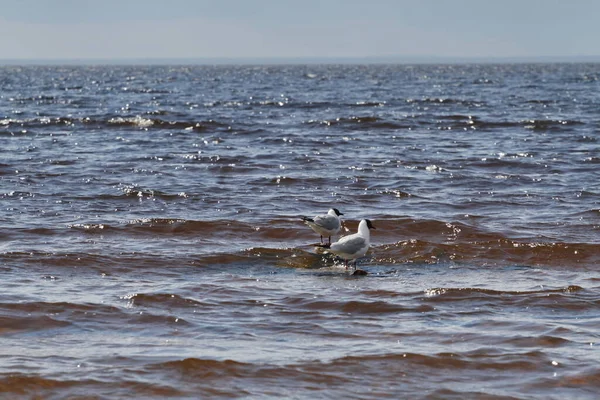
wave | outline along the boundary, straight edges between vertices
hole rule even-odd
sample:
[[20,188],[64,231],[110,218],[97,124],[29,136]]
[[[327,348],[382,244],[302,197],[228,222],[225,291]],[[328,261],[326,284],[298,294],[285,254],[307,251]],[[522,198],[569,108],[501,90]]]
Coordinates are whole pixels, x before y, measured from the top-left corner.
[[[294,386],[298,384],[298,380],[315,384],[350,383],[351,378],[345,377],[343,373],[331,371],[326,367],[319,371],[320,362],[295,365],[273,365],[269,364],[240,362],[232,360],[219,360],[196,358],[185,358],[185,359],[154,364],[147,367],[147,371],[163,374],[172,371],[183,377],[187,381],[211,383],[217,380],[229,380],[233,377],[237,379],[245,379],[253,381],[277,382],[277,387],[283,388],[289,385]],[[227,390],[225,386],[221,390],[223,394],[227,394]],[[236,390],[232,386],[229,390]],[[282,394],[288,392],[283,389]],[[254,386],[247,388],[252,390]]]
[[432,242],[428,240],[410,239],[387,245],[378,246],[375,250],[374,261],[382,263],[434,263],[445,262],[468,263],[483,265],[520,265],[558,267],[590,268],[600,263],[600,244],[590,243],[572,243],[531,241],[506,239],[482,240],[470,240],[452,239],[450,233],[446,238],[446,242]]
[[194,308],[201,307],[204,309],[211,306],[210,304],[175,294],[161,293],[137,293],[129,295],[122,296],[122,300],[127,300],[129,307],[154,307],[161,308],[165,307],[184,308]]
[[[77,268],[82,271],[87,270],[97,271],[104,276],[109,276],[114,273],[124,273],[142,270],[152,270],[163,271],[165,264],[170,265],[194,265],[194,259],[184,256],[176,257],[172,255],[146,252],[147,253],[131,252],[115,252],[108,249],[109,254],[101,253],[81,252],[47,251],[34,250],[26,251],[13,251],[0,253],[0,261],[9,262],[16,266],[29,269],[42,267],[45,272],[48,268],[69,269]],[[53,279],[60,279],[59,273],[57,277],[52,276]]]
[[0,193],[0,198],[18,198],[31,197],[35,197],[36,194],[32,192],[24,191],[9,191],[11,192]]
[[284,299],[284,305],[295,308],[307,309],[313,311],[332,311],[344,313],[359,314],[375,314],[398,313],[421,313],[433,311],[435,309],[428,305],[423,305],[411,306],[396,304],[386,301],[380,300],[368,302],[364,301],[333,301],[309,299],[302,297],[288,297]]
[[204,107],[215,108],[221,107],[225,108],[229,108],[233,107],[238,108],[270,108],[274,107],[277,108],[284,107],[304,110],[319,109],[323,110],[331,108],[365,108],[382,107],[386,105],[386,101],[359,101],[351,103],[346,103],[323,101],[308,101],[300,102],[287,98],[281,98],[283,99],[271,100],[235,101],[216,101],[208,102],[203,104]]
[[290,104],[291,107],[298,109],[312,110],[313,109],[325,110],[333,108],[353,109],[354,108],[376,108],[383,107],[387,105],[387,101],[359,101],[352,103],[346,103],[323,101],[308,101],[303,103],[295,102]]
[[434,114],[432,115],[422,115],[406,117],[401,119],[394,119],[376,116],[362,116],[340,117],[334,119],[305,121],[304,124],[317,127],[334,127],[357,130],[401,130],[414,129],[419,127],[440,130],[493,130],[511,128],[517,128],[542,132],[549,132],[570,130],[574,127],[585,125],[583,121],[568,119],[526,120],[502,121],[487,120],[475,115],[451,114]]
[[[281,240],[297,238],[299,231],[305,231],[304,226],[300,220],[276,219],[269,220],[258,223],[252,223],[229,219],[209,220],[191,220],[175,218],[143,218],[127,221],[120,225],[96,223],[81,223],[69,225],[68,228],[88,233],[108,234],[113,233],[126,234],[146,234],[150,235],[165,234],[180,236],[192,235],[199,238],[216,237],[223,239],[254,237],[257,241],[273,239]],[[39,231],[40,234],[62,234],[62,232],[55,230]]]
[[136,185],[124,185],[122,184],[118,186],[121,191],[125,197],[130,198],[132,197],[137,199],[142,198],[157,198],[165,200],[171,200],[183,197],[187,197],[186,196],[185,192],[182,192],[174,194],[168,193],[158,190],[146,188]]
[[[32,103],[40,105],[51,104],[70,104],[74,100],[65,98],[63,96],[37,95],[38,96],[20,97],[10,97],[8,100],[13,103],[22,104]],[[73,86],[75,87],[65,87],[61,90],[79,90],[83,87]]]
[[396,120],[388,120],[383,118],[372,116],[366,116],[362,117],[358,116],[352,116],[350,117],[340,117],[328,120],[309,120],[305,122],[306,125],[313,126],[324,126],[331,127],[329,126],[351,127],[354,129],[366,130],[367,129],[379,129],[388,130],[407,129],[413,126],[409,123]]
[[[301,365],[297,366],[274,365],[262,363],[256,363],[240,362],[228,359],[218,360],[191,357],[183,359],[158,363],[146,366],[143,372],[156,374],[160,376],[174,376],[176,379],[194,383],[194,396],[202,395],[212,397],[219,396],[228,398],[241,396],[245,397],[253,395],[266,394],[277,397],[289,397],[290,389],[296,387],[303,382],[320,385],[345,382],[350,384],[350,379],[339,373],[327,373],[323,371],[310,371]],[[227,385],[218,384],[218,382],[228,382]],[[265,392],[264,387],[270,387]]]
[[[363,356],[348,356],[335,360],[330,364],[330,368],[347,368],[353,365],[367,365],[374,368],[376,365],[398,363],[404,369],[419,367],[435,369],[448,369],[460,371],[472,369],[523,371],[527,371],[545,362],[550,363],[548,356],[539,351],[531,351],[519,353],[503,353],[485,349],[462,353],[444,353],[430,354],[409,353]],[[420,372],[424,370],[419,368]]]
[[35,375],[29,375],[17,373],[0,377],[0,393],[16,396],[34,395],[38,396],[41,391],[46,393],[60,390],[64,390],[82,383],[74,380],[59,380],[47,378]]
[[224,237],[236,236],[241,237],[250,234],[256,233],[259,229],[254,225],[233,220],[220,220],[202,221],[173,218],[142,218],[128,221],[121,225],[116,225],[92,223],[91,224],[81,223],[69,225],[69,228],[82,231],[88,233],[97,233],[106,234],[110,233],[133,234],[147,234],[151,235],[162,234],[180,235],[184,236],[189,235],[195,235],[205,237],[216,235]]
[[200,121],[172,121],[159,118],[144,117],[140,115],[134,116],[108,116],[104,119],[100,119],[91,117],[43,117],[22,119],[8,118],[0,119],[0,128],[5,129],[17,128],[22,129],[26,129],[46,127],[84,125],[90,127],[100,128],[104,127],[113,128],[123,128],[132,127],[142,129],[154,129],[169,130],[192,131],[200,132],[208,130],[222,130],[227,131],[231,129],[230,124],[219,122],[211,119]]
[[[598,209],[592,209],[583,211],[576,213],[573,214],[574,217],[585,217],[586,219],[590,219],[590,218],[594,220],[600,219],[600,208],[596,208]],[[586,194],[589,195],[598,196],[598,194],[594,192],[586,192],[581,194],[582,196]]]
[[[237,265],[241,260],[271,262],[282,267],[303,268],[315,268],[324,263],[323,256],[314,252],[312,243],[319,238],[297,217],[291,216],[252,221],[242,221],[234,219],[192,220],[181,218],[142,218],[120,222],[114,221],[79,222],[62,226],[0,229],[0,234],[8,239],[22,242],[34,237],[58,238],[62,241],[68,237],[74,238],[80,235],[101,235],[108,240],[112,235],[120,240],[150,238],[155,242],[157,253],[139,254],[130,253],[112,254],[104,250],[101,254],[35,251],[9,252],[0,254],[1,258],[14,260],[19,259],[26,263],[41,262],[57,266],[103,265],[107,266],[126,265],[135,258],[139,261],[137,267],[151,268],[175,256],[169,248],[169,240],[180,240],[181,247],[189,240],[190,251],[180,255],[180,263],[187,264],[192,262],[191,255],[196,254],[201,265]],[[567,242],[550,238],[530,237],[515,237],[511,231],[490,230],[478,224],[476,216],[470,217],[473,222],[402,218],[382,215],[375,220],[376,230],[369,256],[372,264],[393,265],[409,263],[425,264],[450,263],[482,265],[519,265],[557,267],[592,268],[600,262],[600,243],[580,241]],[[597,210],[589,210],[575,217],[597,218]],[[356,229],[357,221],[346,221],[345,225],[350,232]]]
[[[31,332],[68,327],[72,324],[70,322],[46,315],[8,316],[2,315],[4,316],[0,316],[0,335],[20,334],[24,332]],[[2,303],[2,308],[11,308],[3,304]]]
[[428,299],[438,299],[442,301],[454,300],[481,298],[509,296],[518,296],[529,297],[540,296],[547,297],[554,294],[568,294],[583,293],[585,289],[576,285],[571,285],[563,288],[553,288],[537,290],[509,291],[511,290],[499,290],[476,288],[433,288],[425,290],[425,297]]
[[564,346],[568,345],[572,343],[570,340],[555,336],[549,335],[543,335],[539,336],[526,336],[510,337],[504,340],[502,343],[513,347],[533,348],[537,347],[544,348],[551,348]]
[[406,99],[406,103],[410,104],[421,105],[459,105],[471,107],[480,107],[486,104],[484,101],[478,101],[468,100],[456,98],[448,98],[424,97],[426,98],[416,99],[410,98]]
[[[203,393],[210,388],[222,387],[218,392],[211,392],[212,395],[231,396],[242,390],[247,390],[246,395],[265,393],[263,388],[268,386],[270,395],[284,396],[293,388],[306,388],[327,387],[329,395],[336,397],[347,397],[349,386],[354,397],[373,397],[373,385],[356,386],[356,377],[375,373],[379,382],[387,382],[385,393],[414,393],[418,399],[424,394],[422,386],[416,386],[412,383],[434,376],[438,377],[437,388],[429,388],[427,393],[432,394],[455,393],[457,398],[472,397],[487,397],[485,393],[469,392],[469,386],[456,392],[444,387],[454,387],[457,377],[469,374],[470,379],[489,378],[492,373],[497,384],[502,385],[506,381],[514,381],[514,374],[539,371],[537,377],[529,377],[531,383],[540,383],[540,377],[550,374],[556,370],[549,355],[539,350],[511,351],[481,347],[475,350],[458,353],[442,352],[427,354],[415,352],[400,352],[384,354],[349,355],[328,361],[312,360],[283,365],[260,363],[241,362],[228,359],[218,360],[194,357],[152,364],[145,367],[144,372],[194,383],[198,392]],[[588,388],[592,388],[599,373],[590,371],[581,382]],[[563,377],[560,382],[575,382],[574,376],[570,379]],[[216,384],[225,381],[233,383],[225,386]],[[272,387],[271,382],[278,382]]]
[[[161,237],[153,237],[153,242],[158,252],[119,252],[95,254],[87,252],[41,251],[37,250],[5,252],[0,255],[0,261],[18,268],[60,268],[52,274],[61,277],[60,269],[94,270],[106,275],[131,272],[156,270],[163,274],[174,273],[176,267],[211,268],[240,268],[251,265],[313,270],[333,265],[337,260],[333,257],[315,252],[311,243],[315,238],[307,235],[303,245],[298,247],[251,247],[241,250],[230,244],[232,234],[224,234],[208,238],[204,235],[192,236],[188,251],[170,249],[168,241],[161,245]],[[367,268],[383,268],[400,265],[421,264],[443,264],[484,267],[488,268],[512,266],[555,268],[566,268],[578,270],[593,270],[600,261],[600,245],[579,245],[556,243],[546,244],[532,243],[516,246],[494,242],[462,243],[435,243],[411,239],[393,244],[373,245],[364,260],[359,262]],[[236,244],[247,243],[261,238],[243,239],[235,235]],[[174,265],[171,269],[165,270],[164,265]],[[275,244],[280,241],[276,240],[268,243]],[[179,243],[178,249],[185,245]]]
[[419,122],[425,125],[436,125],[442,128],[453,129],[491,130],[509,128],[520,128],[540,132],[570,130],[572,127],[585,125],[583,121],[567,119],[544,119],[504,121],[499,121],[487,120],[475,115],[450,114],[448,115],[433,115],[429,121],[420,117]]
[[558,131],[564,129],[564,127],[578,126],[585,125],[585,123],[577,120],[557,120],[549,119],[543,120],[536,119],[532,120],[527,120],[521,121],[525,129],[528,129],[536,131]]
[[133,127],[149,129],[166,129],[192,131],[199,132],[209,130],[230,130],[231,128],[229,124],[222,123],[212,120],[207,120],[198,122],[190,121],[170,121],[157,118],[147,118],[140,116],[135,116],[133,117],[115,117],[111,118],[106,121],[101,121],[100,124],[105,124],[109,126],[124,127]]
[[210,305],[176,295],[159,293],[141,294],[120,295],[120,307],[94,303],[85,304],[65,302],[8,302],[0,303],[0,334],[4,335],[21,334],[25,332],[48,331],[72,327],[78,329],[83,326],[90,328],[110,324],[121,327],[125,323],[130,327],[135,326],[137,330],[146,329],[154,329],[159,326],[174,327],[182,327],[192,325],[184,318],[170,314],[175,310],[182,313],[185,308],[196,308],[201,307],[205,311]]
[[111,380],[86,378],[80,379],[76,377],[61,379],[55,379],[34,374],[13,373],[6,375],[0,375],[0,393],[13,399],[24,398],[130,398],[132,394],[144,398],[177,398],[181,396],[189,397],[191,394],[180,389],[160,383],[151,383],[142,378],[135,380],[129,380],[122,377],[115,377]]
[[[129,366],[119,374],[103,374],[100,378],[74,376],[63,379],[52,378],[31,374],[13,373],[0,376],[0,392],[11,396],[73,397],[87,397],[91,396],[160,398],[197,397],[269,397],[286,398],[292,393],[311,396],[326,387],[328,396],[339,397],[372,398],[374,394],[391,397],[400,393],[417,398],[490,398],[489,392],[474,390],[472,385],[461,385],[467,373],[469,380],[485,380],[496,389],[497,397],[507,398],[532,391],[535,395],[550,396],[558,390],[567,388],[571,391],[576,388],[575,396],[595,394],[600,374],[593,367],[560,373],[556,377],[557,366],[553,358],[541,350],[505,352],[490,348],[479,348],[475,350],[460,353],[444,352],[425,354],[414,351],[383,354],[350,355],[328,361],[312,360],[281,365],[277,364],[242,362],[229,359],[216,359],[192,357],[140,365],[127,358],[120,358],[119,363]],[[357,377],[377,376],[376,381],[386,386],[357,384]],[[526,384],[512,385],[515,374],[525,374]],[[424,381],[436,376],[436,385],[423,387],[414,383]]]
[[175,371],[190,380],[199,381],[223,377],[252,378],[256,379],[265,378],[276,379],[297,378],[299,371],[303,372],[304,380],[317,380],[342,383],[357,373],[361,374],[366,370],[379,371],[383,379],[396,375],[400,372],[425,373],[428,369],[461,371],[474,370],[528,371],[535,369],[542,365],[551,365],[548,356],[539,351],[531,351],[512,353],[505,353],[484,349],[459,354],[455,353],[440,353],[429,355],[409,352],[380,355],[348,356],[325,362],[307,362],[282,366],[248,363],[229,360],[219,360],[191,358],[154,364],[146,368],[150,371]]
[[[476,115],[450,114],[433,114],[427,115],[408,116],[403,118],[394,118],[370,115],[364,116],[342,116],[330,119],[305,120],[302,124],[311,127],[331,127],[339,129],[360,131],[367,130],[376,130],[391,131],[414,129],[419,127],[440,130],[492,130],[510,128],[517,128],[541,132],[549,132],[570,131],[575,127],[586,125],[583,121],[571,119],[543,119],[495,121],[485,119]],[[198,121],[189,120],[171,120],[163,118],[158,118],[156,112],[150,112],[149,115],[93,117],[42,117],[21,119],[9,118],[0,119],[0,135],[9,136],[35,134],[39,128],[54,127],[73,127],[79,125],[94,128],[123,129],[131,128],[143,130],[159,130],[191,132],[225,132],[246,135],[253,135],[265,133],[264,129],[246,125],[242,122],[235,125],[211,119]],[[374,106],[370,103],[365,103],[369,106]]]
[[0,307],[7,310],[23,312],[24,313],[34,313],[49,314],[53,315],[68,312],[75,312],[81,314],[85,314],[90,312],[111,314],[109,313],[118,312],[118,308],[106,305],[94,304],[79,304],[63,302],[23,302],[21,303],[0,303]]
[[584,398],[590,396],[594,398],[600,389],[600,371],[595,367],[591,367],[585,369],[580,372],[571,372],[563,374],[558,377],[548,378],[539,381],[531,385],[534,390],[548,390],[557,391],[566,388],[582,388],[584,392],[582,392],[581,397]]

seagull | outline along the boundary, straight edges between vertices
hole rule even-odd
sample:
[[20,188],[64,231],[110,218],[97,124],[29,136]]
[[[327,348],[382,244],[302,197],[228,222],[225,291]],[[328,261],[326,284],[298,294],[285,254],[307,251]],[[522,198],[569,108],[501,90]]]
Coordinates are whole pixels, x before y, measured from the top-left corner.
[[348,264],[350,260],[355,260],[365,255],[369,248],[370,244],[370,229],[376,229],[369,219],[363,219],[359,224],[357,233],[340,238],[338,241],[329,245],[323,245],[323,247],[328,248],[330,252],[342,258],[345,262],[346,268],[348,268]]
[[302,220],[314,231],[320,235],[321,239],[321,243],[323,243],[323,236],[329,236],[329,244],[331,244],[331,236],[337,234],[341,227],[341,222],[339,216],[343,214],[339,210],[335,208],[331,208],[327,214],[319,215],[312,218],[308,217],[302,217]]

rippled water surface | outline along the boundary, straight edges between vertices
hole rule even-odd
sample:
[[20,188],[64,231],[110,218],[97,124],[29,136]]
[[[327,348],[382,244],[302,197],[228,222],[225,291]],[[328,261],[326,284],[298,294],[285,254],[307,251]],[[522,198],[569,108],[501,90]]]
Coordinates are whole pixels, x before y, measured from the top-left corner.
[[[0,309],[0,398],[259,398],[596,399],[600,390],[600,186],[599,182],[600,64],[334,66],[0,67]],[[342,211],[348,232],[364,217],[374,221],[371,250],[357,265],[369,274],[360,276],[314,246],[320,239],[299,218],[326,212],[332,206]]]

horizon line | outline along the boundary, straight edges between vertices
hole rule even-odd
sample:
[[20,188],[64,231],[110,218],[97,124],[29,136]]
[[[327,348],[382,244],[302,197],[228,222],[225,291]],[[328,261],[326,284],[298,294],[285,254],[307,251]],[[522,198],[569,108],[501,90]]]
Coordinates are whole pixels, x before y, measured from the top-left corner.
[[122,58],[118,57],[78,58],[0,58],[0,65],[96,65],[100,64],[119,65],[202,65],[208,65],[279,64],[411,64],[445,64],[468,63],[484,64],[505,63],[557,63],[600,62],[600,55],[558,56],[411,56],[338,56],[328,57],[314,56],[280,57],[275,56],[271,57],[134,57]]

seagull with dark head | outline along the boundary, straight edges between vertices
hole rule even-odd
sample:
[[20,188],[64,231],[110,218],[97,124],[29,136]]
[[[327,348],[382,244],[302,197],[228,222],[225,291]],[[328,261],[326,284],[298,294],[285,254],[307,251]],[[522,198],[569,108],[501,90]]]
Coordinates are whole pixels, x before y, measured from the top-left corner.
[[370,230],[375,228],[369,219],[362,219],[359,224],[357,233],[340,238],[338,241],[329,245],[324,245],[323,247],[328,248],[330,252],[342,258],[345,262],[346,268],[348,268],[349,261],[358,259],[366,254],[370,246]]
[[339,210],[335,208],[331,208],[327,214],[319,215],[311,218],[309,217],[302,217],[302,220],[314,231],[320,235],[321,243],[323,243],[323,237],[329,237],[329,244],[331,244],[331,236],[336,235],[340,231],[341,227],[341,222],[339,216],[343,215]]

